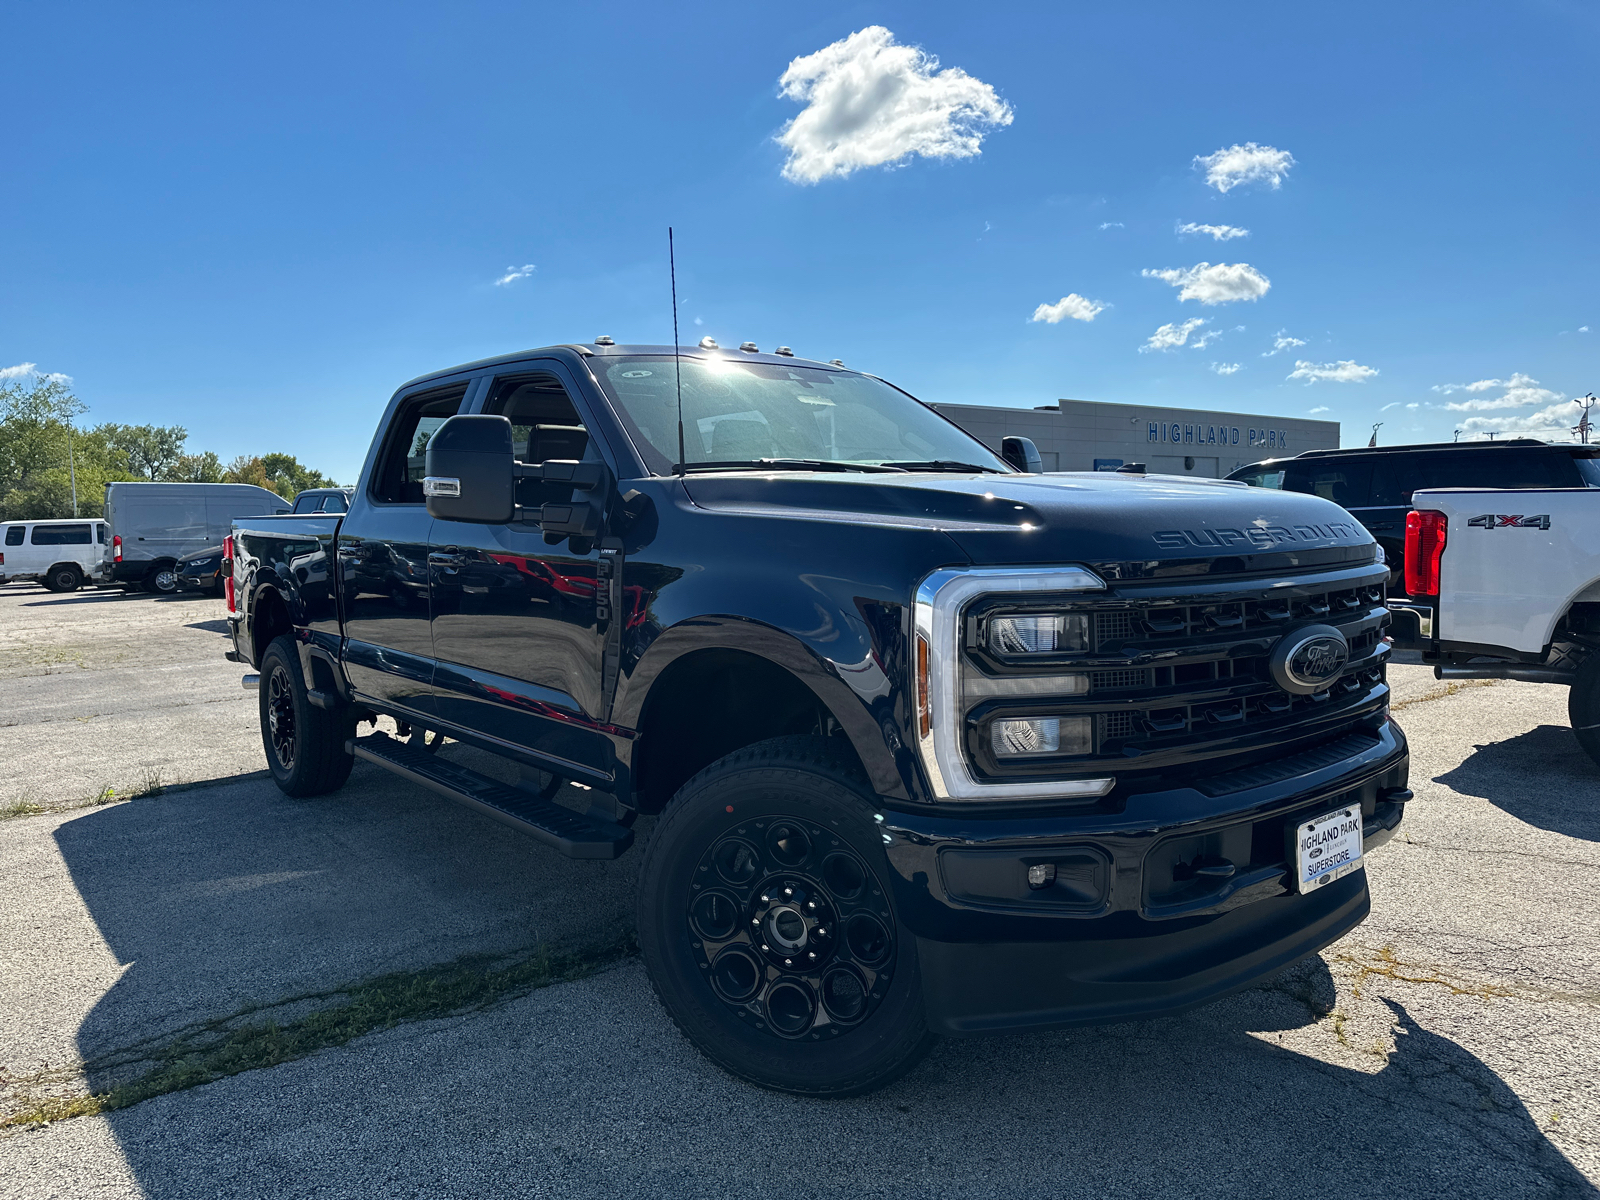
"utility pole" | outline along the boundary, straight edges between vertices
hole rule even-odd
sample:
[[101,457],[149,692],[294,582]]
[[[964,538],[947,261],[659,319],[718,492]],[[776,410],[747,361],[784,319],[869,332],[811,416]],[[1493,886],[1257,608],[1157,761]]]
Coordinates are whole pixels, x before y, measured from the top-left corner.
[[1589,440],[1589,434],[1592,428],[1589,415],[1592,408],[1599,402],[1592,391],[1581,399],[1574,401],[1583,412],[1578,423],[1571,431],[1579,435],[1581,443],[1588,444]]
[[1454,430],[1453,442],[1458,442],[1460,436],[1465,430],[1458,428]]
[[1372,427],[1372,434],[1368,444],[1369,448],[1376,448],[1377,444],[1377,432],[1384,422],[1377,422]]
[[78,518],[79,512],[75,476],[75,461],[73,453],[71,436],[72,432],[72,427],[69,419],[67,423],[67,437],[69,453],[69,473],[71,481],[73,512],[74,519]]

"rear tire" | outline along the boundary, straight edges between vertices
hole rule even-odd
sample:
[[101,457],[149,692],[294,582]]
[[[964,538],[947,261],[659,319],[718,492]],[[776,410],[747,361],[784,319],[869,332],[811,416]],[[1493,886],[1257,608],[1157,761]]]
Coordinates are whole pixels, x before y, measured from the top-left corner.
[[178,589],[178,576],[175,564],[166,563],[153,566],[143,578],[142,587],[147,592],[166,595],[174,594]]
[[1580,746],[1596,764],[1600,766],[1600,653],[1587,658],[1578,668],[1575,680],[1569,691],[1569,721]]
[[82,584],[83,577],[79,568],[73,564],[58,564],[50,569],[44,579],[44,585],[53,592],[64,593],[76,592]]
[[310,704],[298,651],[289,634],[274,639],[262,657],[258,690],[260,723],[268,766],[280,790],[293,797],[310,797],[336,790],[346,782],[353,767],[354,757],[345,752],[345,740],[354,736],[356,722],[352,709],[346,704],[329,711]]
[[835,755],[824,738],[788,737],[762,742],[724,757],[692,778],[669,804],[646,849],[638,888],[637,935],[657,996],[684,1034],[711,1060],[738,1078],[775,1091],[806,1096],[847,1096],[874,1090],[908,1071],[934,1041],[925,1021],[913,939],[895,916],[871,790],[856,768]]

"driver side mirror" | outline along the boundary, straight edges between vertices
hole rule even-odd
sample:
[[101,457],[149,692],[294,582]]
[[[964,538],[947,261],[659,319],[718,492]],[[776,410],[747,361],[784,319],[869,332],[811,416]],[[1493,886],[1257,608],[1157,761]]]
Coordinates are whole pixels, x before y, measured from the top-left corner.
[[1033,474],[1043,473],[1042,457],[1031,439],[1023,436],[1007,436],[1002,439],[1001,457],[1010,465],[1023,472]]
[[511,423],[506,417],[494,415],[456,415],[443,422],[428,443],[425,456],[426,470],[423,488],[427,511],[433,518],[491,524],[509,523],[515,512],[515,470]]

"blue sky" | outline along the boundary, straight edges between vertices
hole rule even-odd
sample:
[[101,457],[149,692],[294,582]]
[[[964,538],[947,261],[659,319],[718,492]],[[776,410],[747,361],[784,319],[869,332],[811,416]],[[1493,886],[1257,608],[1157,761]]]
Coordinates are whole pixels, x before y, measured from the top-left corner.
[[384,400],[407,377],[486,355],[570,340],[670,341],[665,229],[676,226],[684,338],[779,345],[885,375],[927,400],[1029,406],[1067,397],[1339,419],[1346,444],[1364,443],[1375,420],[1385,443],[1571,425],[1571,397],[1599,389],[1596,224],[1600,184],[1594,79],[1600,12],[1592,3],[1264,5],[417,5],[397,3],[268,9],[205,5],[9,5],[1,19],[0,119],[9,170],[0,195],[0,364],[70,374],[94,421],[179,423],[221,456],[281,449],[346,480],[354,477]]

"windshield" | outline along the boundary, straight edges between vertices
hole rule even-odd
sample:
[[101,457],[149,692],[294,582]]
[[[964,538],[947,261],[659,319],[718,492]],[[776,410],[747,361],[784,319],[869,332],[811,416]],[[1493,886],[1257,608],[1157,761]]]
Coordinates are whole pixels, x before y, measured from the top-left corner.
[[[764,460],[801,460],[872,467],[897,463],[915,464],[907,469],[940,469],[929,464],[967,464],[986,471],[1010,472],[1010,467],[975,439],[916,400],[878,380],[851,372],[754,362],[714,361],[685,357],[681,364],[685,464],[754,463]],[[655,474],[669,474],[678,460],[677,397],[673,358],[669,355],[590,359],[590,365]]]

